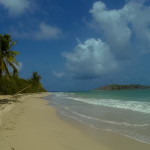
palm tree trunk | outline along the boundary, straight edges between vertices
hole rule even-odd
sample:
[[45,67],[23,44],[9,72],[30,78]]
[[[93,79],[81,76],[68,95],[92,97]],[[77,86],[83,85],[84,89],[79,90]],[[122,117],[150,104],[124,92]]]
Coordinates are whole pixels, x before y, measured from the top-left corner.
[[0,78],[2,78],[2,70],[0,70]]
[[2,76],[2,61],[0,59],[0,79]]

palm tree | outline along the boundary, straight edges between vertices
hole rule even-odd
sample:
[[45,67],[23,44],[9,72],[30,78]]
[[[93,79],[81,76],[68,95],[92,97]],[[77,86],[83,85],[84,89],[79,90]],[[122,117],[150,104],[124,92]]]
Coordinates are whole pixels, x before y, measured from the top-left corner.
[[32,75],[32,79],[31,77],[32,81],[33,81],[37,83],[39,83],[41,79],[41,77],[37,72],[33,72]]
[[13,70],[13,74],[17,74],[18,72],[18,70],[16,66],[19,65],[17,61],[15,60],[15,56],[19,54],[19,52],[10,50],[12,49],[12,48],[16,43],[17,42],[13,42],[10,35],[6,34],[2,35],[0,33],[0,77],[2,77],[3,73],[4,73],[9,76],[10,76],[9,68],[8,67],[12,68]]

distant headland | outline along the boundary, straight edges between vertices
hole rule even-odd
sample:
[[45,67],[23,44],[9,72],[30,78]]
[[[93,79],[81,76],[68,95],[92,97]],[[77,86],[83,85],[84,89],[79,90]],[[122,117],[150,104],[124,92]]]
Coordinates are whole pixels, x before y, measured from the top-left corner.
[[126,85],[112,84],[111,85],[107,85],[94,89],[95,90],[123,90],[136,89],[145,89],[150,88],[150,86],[141,85],[137,84]]

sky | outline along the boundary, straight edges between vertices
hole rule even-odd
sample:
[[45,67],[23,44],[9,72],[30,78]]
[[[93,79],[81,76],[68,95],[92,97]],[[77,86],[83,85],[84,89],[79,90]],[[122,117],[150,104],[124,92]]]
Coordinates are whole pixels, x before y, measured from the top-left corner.
[[12,0],[0,0],[0,33],[2,34],[9,33],[14,41],[18,41],[13,50],[21,52],[16,58],[20,65],[19,68],[19,75],[24,78],[29,78],[32,76],[32,72],[38,72],[42,78],[41,82],[48,91],[68,91],[91,90],[104,85],[111,84],[139,84],[150,85],[150,4],[150,0],[103,0],[99,1],[93,0]]

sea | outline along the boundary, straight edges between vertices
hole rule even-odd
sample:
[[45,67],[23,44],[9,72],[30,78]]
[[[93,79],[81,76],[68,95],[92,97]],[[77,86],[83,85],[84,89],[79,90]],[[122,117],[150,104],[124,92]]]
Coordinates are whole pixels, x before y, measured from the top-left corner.
[[150,89],[137,89],[135,90],[112,90],[108,91],[104,90],[95,91],[77,92],[55,92],[51,93],[51,95],[46,98],[51,106],[55,107],[57,111],[60,115],[74,119],[93,128],[106,130],[127,136],[134,139],[150,144]]

